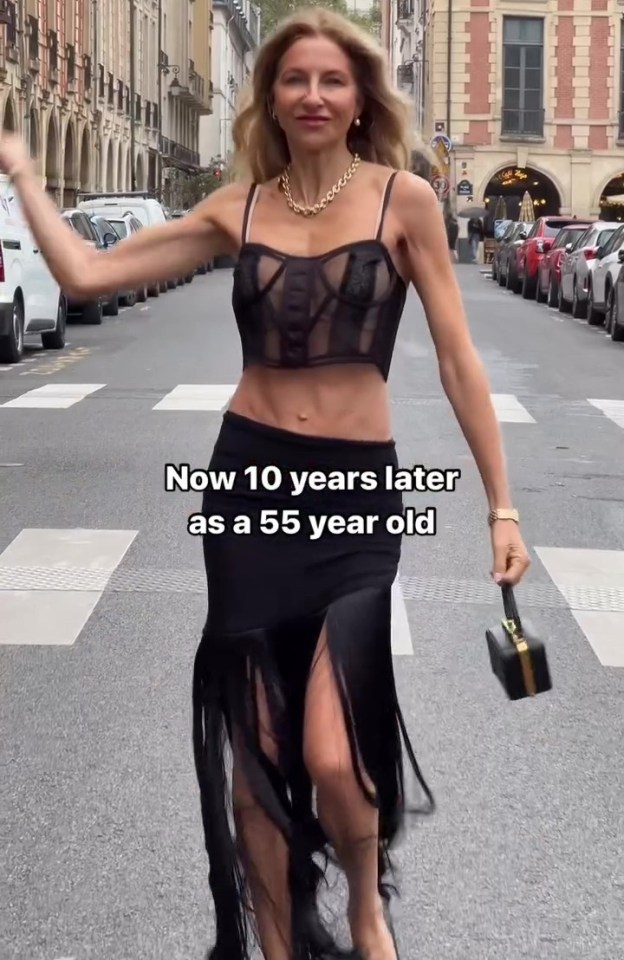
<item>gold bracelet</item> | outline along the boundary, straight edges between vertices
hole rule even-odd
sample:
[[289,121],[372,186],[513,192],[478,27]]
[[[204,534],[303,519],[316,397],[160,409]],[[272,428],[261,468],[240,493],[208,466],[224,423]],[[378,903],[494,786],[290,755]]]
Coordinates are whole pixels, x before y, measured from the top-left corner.
[[518,524],[519,522],[519,512],[515,509],[511,509],[499,508],[490,510],[488,514],[488,523],[491,527],[496,520],[511,520]]

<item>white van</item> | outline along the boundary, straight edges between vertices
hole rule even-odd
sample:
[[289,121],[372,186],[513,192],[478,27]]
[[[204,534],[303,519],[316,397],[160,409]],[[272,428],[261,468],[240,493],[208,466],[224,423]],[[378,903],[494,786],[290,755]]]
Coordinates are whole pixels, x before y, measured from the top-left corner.
[[8,177],[0,174],[0,362],[12,364],[20,362],[24,352],[24,336],[32,334],[41,335],[42,346],[47,349],[64,349],[67,309],[65,299],[40,252],[21,210],[17,196]]
[[[167,223],[167,217],[161,203],[147,191],[135,191],[123,192],[109,193],[79,193],[77,206],[89,214],[99,214],[107,218],[122,218],[127,215],[131,215],[140,221],[143,226],[148,226]],[[172,289],[178,285],[175,280],[160,284],[160,292],[164,293],[168,289]],[[150,291],[152,296],[157,291]]]

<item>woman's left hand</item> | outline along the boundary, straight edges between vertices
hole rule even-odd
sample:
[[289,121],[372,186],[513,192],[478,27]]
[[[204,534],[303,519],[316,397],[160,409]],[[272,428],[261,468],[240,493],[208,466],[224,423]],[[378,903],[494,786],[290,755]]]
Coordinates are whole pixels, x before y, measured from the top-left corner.
[[498,584],[516,585],[524,575],[531,562],[517,525],[514,520],[496,520],[491,527],[491,535],[493,554],[493,568],[491,572],[494,580]]

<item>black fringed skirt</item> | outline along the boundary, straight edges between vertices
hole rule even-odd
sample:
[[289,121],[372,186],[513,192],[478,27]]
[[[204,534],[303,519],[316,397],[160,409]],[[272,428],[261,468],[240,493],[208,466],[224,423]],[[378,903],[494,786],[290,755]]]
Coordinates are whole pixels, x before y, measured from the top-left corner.
[[[400,524],[387,518],[403,515],[402,496],[387,483],[388,471],[399,467],[394,441],[360,441],[306,436],[263,424],[227,411],[208,468],[214,480],[204,493],[202,511],[208,525],[203,544],[208,590],[208,615],[195,660],[193,687],[194,751],[216,924],[216,940],[209,960],[250,960],[253,920],[249,906],[249,892],[232,814],[230,755],[234,730],[244,746],[244,774],[255,799],[286,840],[289,858],[289,888],[292,922],[293,960],[318,960],[343,956],[317,910],[316,894],[325,869],[318,862],[335,862],[334,851],[315,814],[314,787],[302,757],[305,691],[323,628],[342,707],[357,782],[379,812],[379,890],[388,897],[389,852],[406,812],[403,747],[425,796],[424,813],[433,809],[433,799],[417,764],[396,696],[391,647],[391,588],[397,574],[401,545]],[[262,749],[258,720],[258,679],[262,684],[278,751],[270,758]]]

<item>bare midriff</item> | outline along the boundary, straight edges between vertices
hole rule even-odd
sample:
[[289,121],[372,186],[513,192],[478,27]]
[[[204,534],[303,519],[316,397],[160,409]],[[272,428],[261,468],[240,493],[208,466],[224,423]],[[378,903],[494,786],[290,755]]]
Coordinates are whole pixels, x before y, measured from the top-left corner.
[[392,431],[387,386],[379,370],[371,364],[342,364],[330,366],[296,370],[276,369],[253,366],[245,370],[229,405],[230,411],[268,425],[305,435],[358,440],[386,441],[392,439]]

